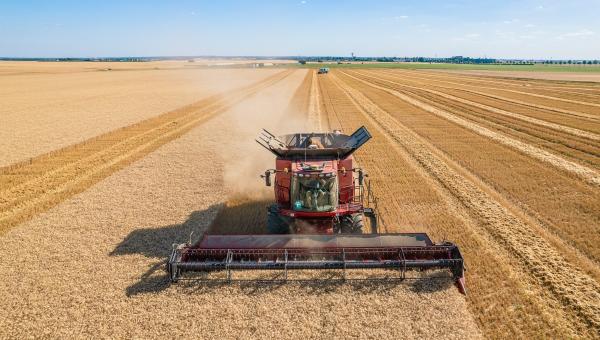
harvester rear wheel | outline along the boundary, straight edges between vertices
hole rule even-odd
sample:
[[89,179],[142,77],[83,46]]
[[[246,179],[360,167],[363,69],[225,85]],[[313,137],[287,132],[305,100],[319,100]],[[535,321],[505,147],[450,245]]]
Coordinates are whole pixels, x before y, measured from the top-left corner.
[[279,210],[277,204],[273,204],[268,208],[267,219],[267,229],[269,234],[290,234],[290,227],[288,222],[280,215]]

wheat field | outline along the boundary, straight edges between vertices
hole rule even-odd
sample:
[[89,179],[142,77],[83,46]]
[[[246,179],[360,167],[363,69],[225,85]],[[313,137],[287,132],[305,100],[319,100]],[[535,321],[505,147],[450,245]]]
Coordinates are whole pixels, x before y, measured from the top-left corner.
[[[308,124],[307,107],[316,105],[310,96],[316,82],[314,72],[281,70],[264,79],[217,97],[211,97],[49,154],[41,155],[32,163],[22,162],[3,169],[2,184],[12,194],[3,196],[5,207],[37,206],[24,216],[13,208],[2,208],[2,213],[17,220],[3,225],[0,253],[9,260],[0,272],[6,279],[0,287],[0,296],[6,297],[0,315],[0,336],[11,338],[35,336],[57,338],[187,337],[199,333],[205,338],[321,338],[325,337],[406,336],[481,338],[481,332],[467,308],[467,301],[457,291],[450,280],[429,280],[391,285],[325,283],[302,285],[170,285],[163,267],[173,242],[183,242],[207,229],[221,232],[250,230],[263,233],[265,206],[271,202],[270,193],[257,176],[257,169],[272,166],[272,156],[254,145],[254,133],[261,126],[274,130],[292,131],[297,124]],[[244,179],[248,186],[240,185],[240,178]],[[38,207],[40,199],[49,203]]]
[[[574,131],[549,125],[547,109],[538,109],[539,96],[528,97],[529,86],[518,95],[521,111],[513,110],[512,92],[502,93],[505,99],[490,103],[473,96],[470,88],[449,91],[444,83],[439,82],[440,74],[431,75],[425,72],[356,70],[335,72],[327,77],[321,77],[324,102],[322,107],[329,119],[329,125],[350,131],[363,124],[379,134],[380,146],[367,147],[357,153],[358,161],[370,171],[381,200],[385,200],[383,216],[389,231],[406,230],[408,225],[427,231],[436,238],[450,239],[461,245],[468,263],[467,280],[470,286],[469,305],[487,337],[502,337],[508,333],[518,337],[595,337],[600,329],[600,287],[598,283],[597,246],[600,195],[595,164],[598,156],[597,131],[594,117],[598,112],[592,102],[576,103],[557,100],[543,105],[556,105],[556,110],[578,110],[582,115],[565,117],[564,126],[578,129]],[[560,87],[560,83],[528,81],[539,87]],[[378,157],[377,150],[396,150],[397,156]],[[598,88],[596,84],[585,84],[583,92],[593,95]],[[487,78],[465,77],[467,82],[498,82]],[[554,112],[554,124],[560,123],[564,112]],[[444,81],[457,82],[451,75],[444,75]],[[576,147],[575,140],[584,143],[587,149]],[[567,84],[565,91],[572,91],[575,85]],[[581,119],[578,126],[571,122]],[[506,112],[514,115],[508,120]]]
[[[333,69],[328,75],[317,75],[313,69],[188,69],[177,63],[129,67],[126,62],[114,70],[91,69],[85,64],[71,68],[50,63],[31,73],[31,66],[0,68],[0,84],[20,84],[0,91],[8,124],[1,127],[3,150],[0,179],[0,254],[7,260],[2,268],[0,337],[102,338],[181,337],[200,334],[206,338],[389,338],[393,337],[490,338],[600,338],[600,168],[600,83],[389,69]],[[279,134],[297,131],[342,129],[348,134],[364,124],[374,137],[355,154],[359,165],[367,171],[377,201],[383,232],[426,232],[436,241],[449,240],[458,244],[466,260],[468,296],[461,296],[449,280],[426,280],[389,285],[366,284],[252,285],[170,285],[163,266],[173,244],[197,238],[203,231],[226,233],[265,233],[265,209],[274,195],[257,176],[272,165],[272,155],[255,144],[254,137],[262,127]],[[31,88],[40,106],[23,98],[26,88]],[[58,83],[60,92],[51,90],[51,84]]]

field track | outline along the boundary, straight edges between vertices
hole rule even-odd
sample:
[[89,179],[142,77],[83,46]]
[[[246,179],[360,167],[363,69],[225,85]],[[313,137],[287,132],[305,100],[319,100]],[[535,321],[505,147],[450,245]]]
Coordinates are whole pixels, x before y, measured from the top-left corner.
[[[399,92],[398,80],[387,82],[383,71],[335,71],[326,77],[319,77],[323,105],[330,127],[340,127],[348,133],[364,123],[376,137],[357,153],[358,160],[369,172],[378,196],[387,231],[427,231],[437,239],[444,238],[454,240],[462,246],[469,265],[467,280],[472,287],[469,297],[470,303],[485,333],[497,337],[509,324],[511,334],[521,337],[539,336],[544,329],[548,337],[563,333],[565,337],[590,335],[600,328],[600,307],[596,302],[600,297],[596,247],[589,242],[590,232],[588,227],[597,221],[598,187],[594,180],[597,173],[589,168],[590,179],[548,166],[545,160],[523,151],[536,149],[514,150],[512,145],[499,145],[507,136],[499,131],[491,135],[482,134],[480,125],[475,128],[465,119],[458,120],[452,111],[439,116],[432,112],[441,104],[425,101],[414,92]],[[541,178],[561,180],[564,188],[575,187],[580,196],[577,202],[564,203],[564,191],[549,196],[525,190],[515,192],[515,182],[508,187],[501,178],[487,178],[475,164],[490,160],[490,156],[512,153],[510,164],[519,157],[528,163],[529,170],[534,165],[544,173]],[[577,226],[559,225],[564,217],[552,216],[575,208],[580,204],[589,204],[588,220]],[[556,195],[555,203],[563,206],[552,212],[546,211]],[[523,175],[523,181],[533,181],[530,170]],[[480,146],[487,150],[474,154],[469,150]],[[538,202],[539,211],[532,211],[532,200]],[[487,173],[498,172],[498,167],[486,168]],[[514,171],[507,169],[507,173],[514,182]],[[580,251],[587,253],[590,259],[580,256]],[[456,143],[464,139],[466,145],[462,147]],[[386,157],[379,157],[382,150],[387,150]],[[564,204],[572,204],[574,208],[566,208]],[[551,154],[562,162],[562,157]],[[547,221],[556,217],[555,223]],[[572,163],[577,167],[583,163]]]
[[212,96],[198,102],[118,130],[104,134],[87,141],[23,162],[0,169],[0,233],[40,212],[46,210],[73,195],[83,191],[95,183],[142,157],[164,144],[182,135],[199,124],[226,110],[233,105],[263,89],[276,84],[294,71],[283,71],[257,83],[237,89],[223,95]]

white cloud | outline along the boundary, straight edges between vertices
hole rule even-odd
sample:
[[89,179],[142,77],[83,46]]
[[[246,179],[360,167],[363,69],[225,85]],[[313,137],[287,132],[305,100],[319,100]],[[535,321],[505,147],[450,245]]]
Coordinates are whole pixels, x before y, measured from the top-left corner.
[[536,26],[537,25],[531,24],[527,24],[523,27],[530,28],[532,28]]
[[409,17],[406,15],[402,15],[398,16],[395,16],[394,19],[397,20],[401,20],[406,19]]
[[496,30],[495,29],[495,34],[499,39],[513,41],[516,39],[516,33],[512,31]]
[[504,20],[503,23],[506,24],[510,24],[519,22],[519,19],[512,19],[510,20]]
[[583,29],[578,31],[561,34],[556,37],[561,40],[562,40],[566,38],[570,38],[585,37],[593,35],[596,33],[592,31],[587,29]]
[[303,0],[299,3],[304,4],[308,3],[306,2],[308,1]]
[[464,41],[476,39],[480,37],[482,35],[478,33],[469,33],[467,34],[463,35],[465,36],[457,37],[453,38],[454,41]]
[[544,8],[544,6],[542,5],[540,5],[535,8],[538,10],[543,10]]
[[423,23],[415,26],[415,28],[421,32],[432,32],[432,29],[428,26],[430,25],[424,24]]

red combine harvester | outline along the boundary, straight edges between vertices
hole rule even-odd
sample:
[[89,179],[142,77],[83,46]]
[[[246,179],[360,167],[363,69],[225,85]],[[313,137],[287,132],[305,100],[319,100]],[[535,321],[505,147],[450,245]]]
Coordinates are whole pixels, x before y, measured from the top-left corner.
[[[169,278],[174,282],[183,279],[199,279],[192,274],[226,271],[228,281],[232,281],[232,270],[281,270],[284,274],[283,280],[288,280],[288,270],[341,269],[345,280],[347,270],[358,269],[385,269],[397,275],[393,277],[366,278],[376,280],[404,280],[408,270],[420,270],[445,269],[450,271],[460,291],[465,294],[464,262],[458,247],[450,242],[434,244],[425,233],[378,233],[376,205],[364,172],[359,168],[354,167],[352,154],[372,137],[366,128],[362,127],[351,135],[346,135],[337,130],[332,133],[297,133],[277,137],[264,129],[257,142],[276,156],[276,167],[266,171],[263,177],[267,186],[271,186],[273,174],[276,203],[267,208],[267,235],[227,235],[205,234],[194,244],[175,245],[168,263]],[[362,234],[367,221],[371,234]]]
[[377,234],[377,218],[373,208],[364,206],[374,202],[369,186],[365,187],[365,176],[362,169],[353,167],[352,153],[372,137],[363,126],[351,136],[343,135],[339,130],[332,133],[301,133],[282,136],[283,141],[265,130],[257,141],[276,156],[276,168],[267,170],[263,176],[266,186],[272,186],[271,175],[275,174],[275,191],[276,203],[269,207],[267,223],[269,234],[362,234],[366,216],[369,220],[372,234]]

